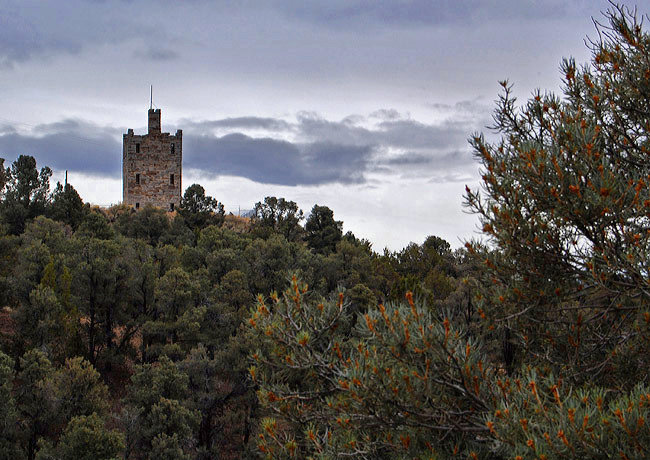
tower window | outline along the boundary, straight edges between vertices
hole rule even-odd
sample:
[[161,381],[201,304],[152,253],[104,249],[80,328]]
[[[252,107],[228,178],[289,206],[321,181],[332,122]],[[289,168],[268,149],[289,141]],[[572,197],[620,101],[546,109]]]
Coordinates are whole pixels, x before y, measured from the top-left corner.
[[171,154],[174,154],[175,152],[175,144],[173,143],[171,143]]
[[170,203],[170,211],[173,212],[174,210],[174,203],[172,203],[174,202]]
[[140,185],[140,174],[138,173],[135,175],[136,185]]
[[140,205],[140,203],[138,202],[135,203],[135,208],[138,209],[139,209]]
[[135,149],[136,153],[140,153],[140,144],[138,143],[135,144]]
[[174,174],[170,174],[170,185],[174,185]]

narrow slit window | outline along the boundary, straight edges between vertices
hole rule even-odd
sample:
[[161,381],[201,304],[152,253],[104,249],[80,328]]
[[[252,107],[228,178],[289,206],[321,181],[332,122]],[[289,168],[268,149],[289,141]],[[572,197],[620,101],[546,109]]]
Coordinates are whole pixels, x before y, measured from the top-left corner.
[[138,173],[135,175],[136,185],[140,185],[140,174]]
[[138,202],[135,203],[135,208],[138,209],[139,209],[140,205],[140,203]]
[[171,143],[171,154],[174,154],[175,152],[175,144],[173,143]]
[[174,202],[170,203],[170,211],[172,211],[173,213],[174,209],[174,203],[172,203]]
[[170,181],[169,179],[170,185],[174,185],[174,174],[170,174]]
[[136,153],[140,153],[140,144],[138,143],[136,143],[135,148]]

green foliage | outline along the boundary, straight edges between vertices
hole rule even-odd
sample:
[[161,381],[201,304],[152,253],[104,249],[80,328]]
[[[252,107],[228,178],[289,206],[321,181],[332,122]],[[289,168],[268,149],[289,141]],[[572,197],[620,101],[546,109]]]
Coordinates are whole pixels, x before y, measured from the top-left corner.
[[[650,238],[645,223],[650,200],[647,126],[650,120],[646,112],[637,109],[649,103],[647,74],[650,70],[650,36],[621,9],[610,16],[610,26],[602,30],[602,41],[592,44],[593,59],[591,67],[577,68],[571,59],[563,62],[564,100],[549,94],[537,94],[521,110],[517,110],[506,83],[495,116],[502,141],[491,145],[478,135],[471,140],[485,169],[484,180],[485,193],[467,192],[467,205],[481,217],[484,231],[492,240],[497,250],[490,252],[477,245],[473,249],[486,264],[482,306],[491,321],[517,328],[521,335],[520,346],[552,363],[555,368],[571,367],[570,380],[576,383],[590,381],[608,386],[629,385],[650,378],[648,336],[637,331],[648,313],[647,272]],[[625,353],[628,362],[625,374],[608,368],[612,353]]]
[[194,245],[195,236],[191,229],[187,225],[184,218],[180,214],[176,214],[169,225],[168,231],[159,238],[159,243],[167,245],[172,245],[178,247]]
[[30,348],[38,348],[46,346],[56,346],[56,342],[63,337],[64,333],[63,313],[62,308],[52,288],[42,285],[38,285],[29,293],[29,301],[14,311],[13,317],[16,323],[17,329],[22,341]]
[[0,158],[0,196],[3,194],[7,179],[9,175],[9,171],[5,170],[4,165],[5,158]]
[[190,460],[193,456],[185,453],[182,447],[184,441],[179,434],[175,433],[170,436],[164,433],[163,433],[153,438],[151,450],[146,458],[153,460]]
[[120,308],[126,300],[127,290],[131,267],[121,255],[124,246],[116,241],[84,238],[78,241],[78,259],[73,271],[73,277],[75,281],[75,296],[79,311],[86,319],[82,325],[81,330],[86,349],[85,353],[89,361],[94,364],[101,358],[112,359],[112,355],[115,344],[115,326],[121,323],[125,315],[129,314],[128,309]]
[[19,442],[22,451],[27,458],[33,459],[36,452],[38,440],[43,437],[52,436],[57,420],[57,415],[55,409],[55,394],[51,379],[54,372],[54,368],[43,352],[31,350],[20,359],[21,370],[18,375],[20,384],[16,392],[16,405],[21,421],[21,428],[19,432]]
[[12,381],[14,376],[13,369],[14,364],[12,359],[4,353],[0,352],[0,459],[7,460],[19,458],[19,452],[17,444],[19,415],[17,411],[12,389]]
[[650,414],[650,392],[647,386],[639,384],[629,391],[613,395],[605,388],[589,385],[582,388],[573,388],[551,374],[545,376],[539,375],[533,370],[525,370],[520,378],[504,380],[499,384],[504,396],[493,413],[486,417],[486,423],[497,441],[497,450],[505,456],[515,456],[552,459],[561,458],[575,458],[608,459],[615,455],[619,458],[642,459],[649,457],[650,435],[647,428],[647,421]]
[[104,415],[108,410],[108,388],[101,380],[99,372],[87,361],[80,357],[67,359],[63,367],[56,372],[53,383],[57,390],[57,412],[59,417],[69,420],[77,416],[89,416],[93,414]]
[[133,210],[129,213],[122,213],[118,215],[115,226],[121,234],[130,238],[139,239],[143,239],[151,245],[156,246],[163,235],[167,234],[170,229],[170,223],[166,211],[146,204],[141,210],[137,211]]
[[5,169],[3,180],[5,184],[4,198],[0,203],[0,214],[10,233],[19,234],[23,232],[27,220],[44,213],[48,204],[49,180],[52,174],[50,167],[43,167],[39,173],[36,167],[36,161],[32,156],[20,155],[9,168]]
[[69,225],[74,229],[78,227],[89,210],[89,207],[84,206],[82,199],[72,185],[66,183],[64,187],[58,181],[55,189],[52,193],[51,198],[51,205],[49,211],[50,217],[58,221],[63,222]]
[[262,345],[253,357],[255,363],[249,370],[253,379],[259,385],[258,398],[274,417],[264,420],[257,447],[271,458],[319,456],[325,458],[347,455],[362,458],[412,458],[422,455],[450,454],[459,447],[482,449],[479,443],[466,434],[487,431],[481,416],[492,396],[490,368],[486,366],[481,342],[467,335],[451,312],[437,315],[409,294],[406,303],[382,305],[367,310],[351,334],[343,334],[350,319],[349,305],[342,294],[330,300],[311,299],[308,290],[295,279],[282,298],[273,297],[268,307],[261,297],[249,320],[252,332]]
[[158,362],[139,366],[131,379],[132,385],[126,400],[124,420],[133,419],[126,427],[127,435],[127,451],[135,454],[137,458],[145,458],[147,452],[158,451],[165,455],[170,455],[169,452],[185,452],[194,445],[194,430],[199,419],[198,413],[186,406],[185,400],[189,394],[188,386],[189,382],[188,376],[164,355]]
[[650,377],[650,313],[648,309],[648,208],[650,204],[649,119],[647,108],[650,101],[650,37],[632,12],[616,5],[607,14],[608,24],[598,26],[599,40],[588,43],[593,56],[589,65],[578,67],[571,58],[562,62],[563,97],[537,91],[522,107],[518,106],[506,81],[493,118],[500,140],[492,143],[477,134],[470,141],[483,168],[483,192],[467,190],[466,205],[480,217],[489,245],[476,243],[466,245],[482,266],[475,302],[488,330],[502,341],[493,343],[493,354],[502,359],[501,398],[488,422],[493,424],[494,450],[523,458],[647,458],[646,444],[647,396],[642,397]]
[[52,449],[51,445],[43,446],[36,456],[37,460],[117,460],[124,447],[124,437],[119,431],[107,429],[104,422],[96,413],[86,416],[78,416],[73,418],[66,427],[56,447]]
[[325,206],[314,205],[305,224],[305,239],[309,247],[319,253],[326,255],[336,250],[336,245],[342,238],[342,221],[335,221],[333,215],[333,211]]
[[204,188],[198,184],[194,184],[187,188],[181,201],[179,212],[191,230],[197,231],[211,225],[219,226],[223,223],[225,213],[223,205],[214,198],[205,194]]
[[108,220],[104,214],[97,210],[92,210],[83,217],[78,229],[78,234],[81,236],[106,240],[114,238],[114,232]]
[[300,210],[295,202],[287,200],[283,198],[269,197],[265,197],[264,202],[257,202],[254,207],[253,228],[254,233],[259,237],[266,238],[273,233],[277,233],[283,236],[287,241],[296,241],[302,233],[302,228],[299,224],[304,217],[302,210]]

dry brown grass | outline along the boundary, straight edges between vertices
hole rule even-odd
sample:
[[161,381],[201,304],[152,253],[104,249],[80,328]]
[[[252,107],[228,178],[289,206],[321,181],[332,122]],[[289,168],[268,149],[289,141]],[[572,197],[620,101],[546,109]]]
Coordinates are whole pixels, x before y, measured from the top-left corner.
[[246,233],[250,232],[251,223],[251,219],[247,217],[236,216],[232,214],[229,214],[225,216],[223,227],[238,233]]

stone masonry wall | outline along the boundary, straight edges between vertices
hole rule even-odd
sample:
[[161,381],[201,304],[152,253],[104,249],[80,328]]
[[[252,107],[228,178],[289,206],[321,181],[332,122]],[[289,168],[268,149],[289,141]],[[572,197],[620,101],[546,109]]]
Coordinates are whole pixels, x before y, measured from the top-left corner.
[[[149,118],[148,135],[135,135],[130,128],[123,137],[123,202],[135,208],[141,208],[148,204],[167,210],[178,208],[180,204],[182,185],[182,131],[178,130],[175,135],[161,132],[160,123],[160,109],[153,110],[149,109]],[[173,173],[173,184],[170,182]],[[136,181],[139,174],[139,185]]]

